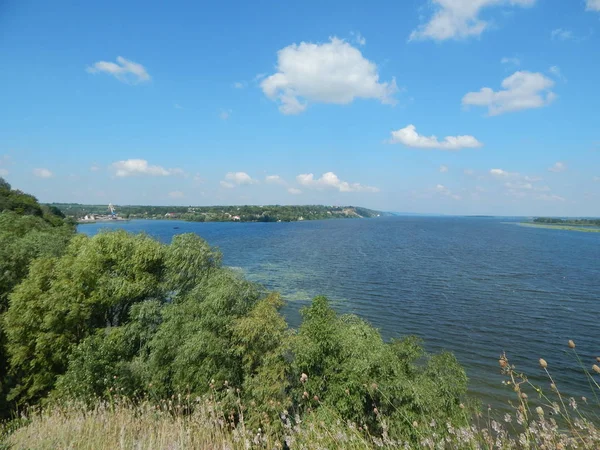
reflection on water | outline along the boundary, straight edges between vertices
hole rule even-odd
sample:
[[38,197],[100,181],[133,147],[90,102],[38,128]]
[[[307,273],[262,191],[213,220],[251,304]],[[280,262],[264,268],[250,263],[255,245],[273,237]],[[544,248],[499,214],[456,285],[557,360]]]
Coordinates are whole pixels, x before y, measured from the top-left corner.
[[94,235],[100,228],[122,228],[135,232],[143,231],[167,243],[175,233],[195,232],[223,251],[225,264],[242,270],[249,279],[281,292],[287,301],[284,312],[292,327],[300,322],[299,309],[317,295],[328,295],[337,311],[356,313],[380,329],[385,338],[414,334],[423,338],[429,351],[452,350],[467,369],[472,390],[491,403],[498,398],[506,398],[506,389],[502,387],[497,361],[500,353],[505,350],[513,363],[530,374],[533,381],[543,383],[537,361],[541,357],[547,360],[563,390],[573,395],[591,395],[576,362],[563,353],[568,339],[575,340],[582,359],[591,366],[600,349],[600,234],[515,226],[506,219],[429,217],[399,217],[364,220],[340,220],[288,223],[243,224],[235,223],[193,223],[166,221],[133,221],[121,224],[93,224],[81,226],[80,231]]

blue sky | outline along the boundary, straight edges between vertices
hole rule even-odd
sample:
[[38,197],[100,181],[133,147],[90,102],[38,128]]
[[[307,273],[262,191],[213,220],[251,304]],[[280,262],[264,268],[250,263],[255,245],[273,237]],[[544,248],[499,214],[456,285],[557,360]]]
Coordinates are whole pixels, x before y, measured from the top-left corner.
[[600,0],[410,0],[390,2],[336,1],[273,2],[102,2],[5,0],[0,3],[0,176],[43,201],[127,204],[350,204],[395,211],[460,214],[600,216],[600,90],[598,86],[600,59]]

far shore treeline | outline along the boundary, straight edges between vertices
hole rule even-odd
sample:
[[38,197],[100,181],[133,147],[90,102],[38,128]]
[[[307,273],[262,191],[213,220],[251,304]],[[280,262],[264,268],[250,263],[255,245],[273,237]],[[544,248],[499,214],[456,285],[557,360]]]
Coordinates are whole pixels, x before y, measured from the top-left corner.
[[538,217],[533,219],[533,223],[541,224],[556,225],[569,225],[600,226],[600,219],[582,218],[562,218],[542,217]]
[[[392,215],[392,214],[354,206],[293,205],[269,205],[261,206],[251,205],[229,206],[167,206],[117,205],[116,209],[119,217],[127,219],[175,219],[198,222],[220,222],[229,221],[252,222],[282,222],[347,218],[369,218]],[[77,220],[87,215],[105,215],[109,212],[107,205],[94,205],[53,203],[48,206],[56,208],[64,214]]]
[[[280,312],[285,300],[222,265],[222,254],[196,234],[179,234],[167,245],[145,235],[117,231],[100,233],[92,237],[76,233],[76,224],[55,205],[40,205],[34,197],[14,189],[0,177],[0,448],[226,448],[230,449],[333,448],[511,448],[600,448],[600,434],[593,421],[587,420],[572,398],[565,405],[557,386],[547,392],[533,385],[502,356],[498,362],[512,400],[512,412],[494,418],[491,408],[483,415],[476,399],[467,398],[467,375],[452,353],[427,354],[416,336],[384,341],[377,329],[355,315],[338,315],[323,295],[302,310],[300,327],[291,329]],[[540,359],[541,370],[552,370],[544,359]],[[575,343],[568,343],[575,355]],[[530,403],[535,395],[541,402]]]

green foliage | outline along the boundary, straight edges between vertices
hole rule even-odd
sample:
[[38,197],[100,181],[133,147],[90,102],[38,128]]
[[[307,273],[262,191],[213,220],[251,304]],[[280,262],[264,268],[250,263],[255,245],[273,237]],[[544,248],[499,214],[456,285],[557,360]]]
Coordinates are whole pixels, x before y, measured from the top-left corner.
[[126,325],[96,330],[95,334],[89,336],[77,345],[69,356],[68,367],[64,375],[59,376],[52,397],[56,401],[66,398],[72,398],[92,404],[99,399],[119,394],[133,397],[145,390],[142,378],[145,369],[139,360],[147,356],[148,344],[161,322],[161,303],[156,300],[148,300],[131,306],[130,320]]
[[291,334],[283,317],[277,311],[283,306],[283,302],[279,294],[273,293],[258,302],[248,314],[236,320],[232,325],[234,349],[236,353],[242,359],[244,378],[242,389],[245,403],[253,406],[247,412],[245,417],[248,424],[255,429],[260,427],[277,432],[281,431],[282,424],[279,418],[280,414],[291,406],[291,400],[288,394],[291,385],[289,381],[288,370],[289,364],[285,356],[289,354],[289,341]]
[[210,274],[217,268],[221,266],[222,256],[218,250],[211,248],[207,242],[195,234],[189,233],[175,236],[168,248],[166,264],[168,269],[167,278],[167,282],[169,286],[173,286],[179,294],[184,294],[199,284]]
[[65,222],[61,217],[62,213],[39,205],[34,197],[12,189],[9,183],[0,177],[0,418],[9,412],[9,405],[6,401],[6,394],[12,385],[14,381],[9,375],[6,347],[6,339],[2,317],[8,306],[8,295],[27,275],[30,263],[36,258],[46,256],[57,256],[61,254],[74,233],[74,227]]
[[260,292],[255,285],[243,279],[239,274],[224,268],[217,271],[212,271],[197,285],[190,292],[178,297],[178,301],[167,305],[163,308],[163,320],[149,345],[148,369],[155,394],[163,396],[189,391],[198,394],[208,392],[210,383],[221,387],[226,380],[233,385],[240,386],[243,378],[241,360],[234,352],[231,327],[236,319],[246,314],[259,298]]
[[467,380],[464,371],[453,356],[446,353],[429,357],[425,356],[415,337],[386,344],[376,329],[355,316],[337,316],[324,297],[317,297],[309,308],[303,311],[303,322],[291,346],[293,355],[292,372],[296,380],[301,380],[302,373],[307,375],[306,382],[296,382],[292,392],[293,397],[301,408],[312,409],[324,407],[337,412],[341,418],[368,427],[371,431],[383,432],[383,425],[378,419],[380,413],[391,419],[387,431],[390,435],[417,438],[413,433],[412,423],[427,417],[444,424],[449,420],[453,421],[460,420],[462,413],[459,406],[461,397],[465,395]]
[[7,307],[8,295],[14,288],[27,274],[30,262],[38,257],[47,256],[58,256],[63,252],[68,242],[74,234],[74,228],[63,223],[59,226],[54,226],[40,217],[35,216],[21,215],[9,211],[0,213],[0,315]]
[[162,245],[148,237],[142,235],[134,236],[121,232],[100,234],[91,239],[81,235],[73,238],[64,256],[57,258],[39,258],[32,263],[28,277],[10,294],[10,307],[5,316],[5,329],[8,339],[11,368],[20,380],[10,395],[21,402],[37,401],[52,388],[57,374],[65,373],[67,358],[73,346],[100,328],[120,325],[128,316],[130,307],[137,302],[152,298],[161,297],[165,253]]

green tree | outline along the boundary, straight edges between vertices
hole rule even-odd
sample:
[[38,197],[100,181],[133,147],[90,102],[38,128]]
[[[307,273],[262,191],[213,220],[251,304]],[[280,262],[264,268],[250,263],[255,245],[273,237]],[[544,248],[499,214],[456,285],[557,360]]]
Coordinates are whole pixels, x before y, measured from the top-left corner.
[[232,326],[234,351],[241,360],[244,377],[242,385],[242,390],[245,404],[253,406],[245,413],[245,418],[249,426],[255,429],[261,428],[277,432],[283,430],[279,415],[291,406],[291,400],[289,396],[289,390],[291,386],[288,374],[289,362],[285,359],[289,352],[289,342],[291,333],[284,318],[279,314],[279,310],[283,305],[283,301],[278,293],[272,293],[257,303],[249,313],[235,320]]
[[293,357],[291,369],[294,385],[291,391],[294,399],[301,410],[325,408],[338,414],[342,419],[365,425],[373,432],[383,432],[382,425],[378,418],[379,413],[390,419],[389,433],[394,436],[418,438],[412,422],[420,422],[424,416],[444,426],[447,420],[460,421],[462,416],[460,406],[461,397],[465,395],[467,379],[464,371],[453,356],[447,353],[431,356],[425,355],[417,340],[413,338],[385,343],[376,329],[354,315],[337,316],[324,297],[316,297],[309,308],[303,310],[303,321],[291,346]]
[[100,234],[91,239],[79,234],[73,238],[62,257],[40,257],[31,264],[28,277],[10,294],[10,305],[4,320],[12,373],[17,377],[18,382],[11,392],[11,398],[24,402],[35,402],[47,394],[53,386],[57,375],[65,372],[71,348],[100,328],[120,325],[127,319],[132,305],[148,299],[164,297],[164,287],[161,282],[165,269],[165,255],[164,246],[147,236],[117,232]]
[[190,291],[177,297],[177,301],[163,307],[163,320],[158,330],[149,344],[148,372],[156,393],[163,396],[189,391],[199,394],[207,392],[210,384],[222,386],[225,381],[239,387],[243,379],[241,359],[234,351],[231,328],[235,320],[245,315],[260,297],[260,291],[256,286],[229,269],[223,269],[212,271]]

